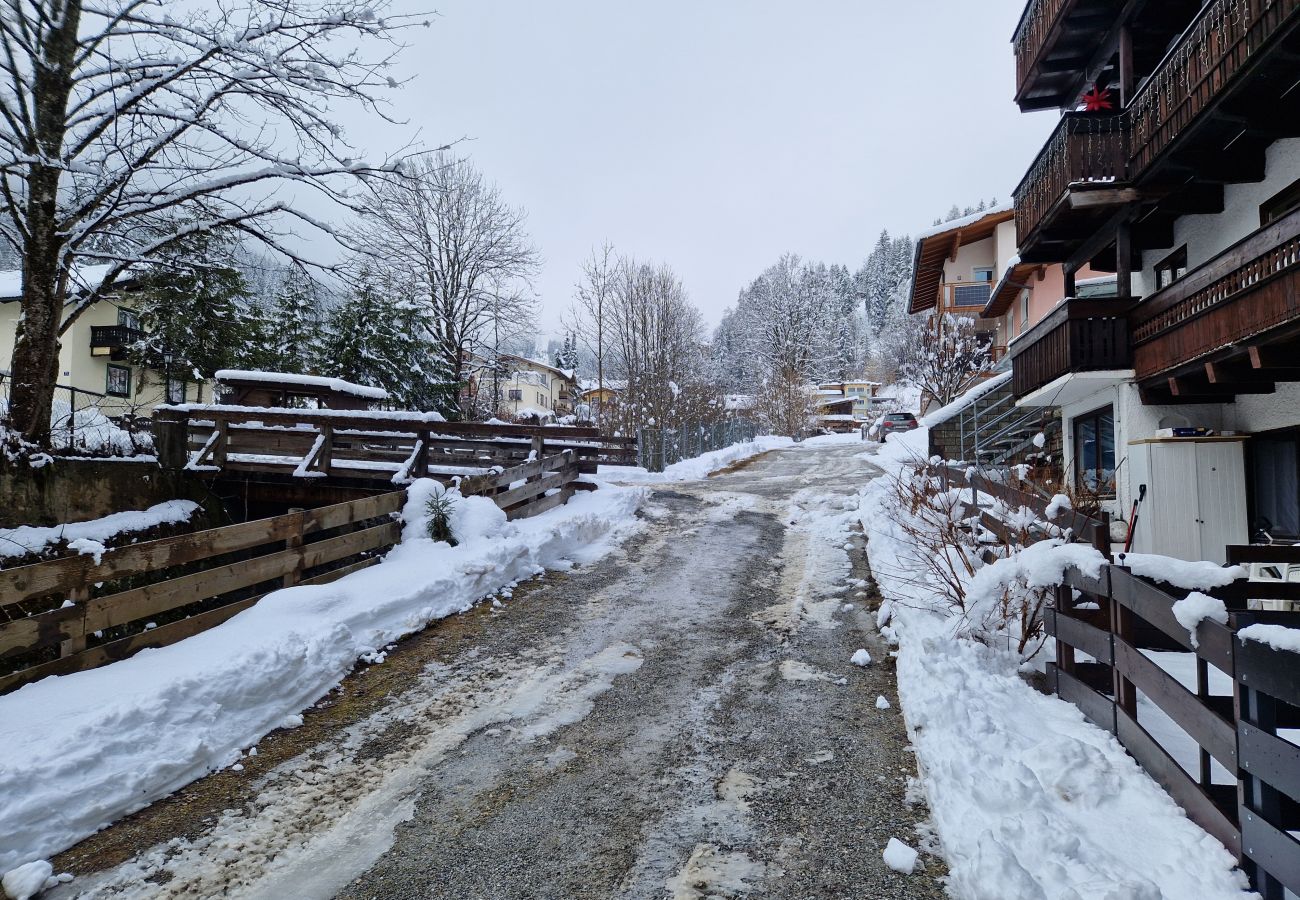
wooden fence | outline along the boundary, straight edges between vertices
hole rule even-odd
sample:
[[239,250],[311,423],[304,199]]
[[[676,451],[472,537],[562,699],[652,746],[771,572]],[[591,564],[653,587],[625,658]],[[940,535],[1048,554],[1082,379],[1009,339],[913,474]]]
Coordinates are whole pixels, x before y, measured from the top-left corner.
[[[88,555],[71,556],[0,571],[0,620],[0,660],[0,693],[44,677],[94,668],[129,656],[141,649],[168,645],[217,625],[279,588],[303,584],[324,584],[374,564],[400,539],[400,524],[395,517],[405,503],[405,491],[399,490],[340,504],[110,549],[98,560]],[[583,467],[572,449],[460,481],[462,494],[489,496],[512,520],[532,516],[565,503],[576,491],[595,487],[578,479]]]
[[160,462],[165,467],[186,467],[202,472],[238,471],[276,473],[306,478],[327,477],[404,482],[425,476],[445,479],[499,466],[511,466],[549,452],[571,450],[582,472],[593,473],[599,463],[628,464],[635,460],[636,439],[606,436],[593,427],[563,427],[442,422],[424,413],[280,409],[192,404],[160,408],[154,422]]
[[[1136,576],[1124,565],[1105,565],[1098,579],[1071,569],[1046,619],[1047,631],[1056,640],[1056,664],[1048,664],[1048,685],[1062,698],[1074,703],[1091,722],[1113,733],[1128,751],[1197,823],[1237,855],[1265,900],[1281,900],[1284,887],[1300,893],[1300,843],[1290,833],[1300,828],[1300,745],[1277,735],[1280,729],[1300,729],[1300,654],[1237,636],[1244,626],[1266,623],[1300,627],[1300,613],[1248,611],[1247,600],[1300,599],[1300,584],[1239,580],[1209,593],[1222,599],[1230,611],[1227,624],[1202,619],[1194,639],[1174,615],[1173,606],[1189,592]],[[1155,706],[1195,743],[1198,766],[1190,774],[1145,726],[1152,725],[1139,714],[1141,696]],[[1194,685],[1188,687],[1144,651],[1174,651],[1195,665]],[[1230,557],[1238,562],[1260,561],[1273,548],[1231,547]],[[1211,666],[1232,682],[1232,695],[1211,693]],[[1221,774],[1215,784],[1216,762]],[[1300,554],[1288,548],[1298,563]]]
[[[965,468],[946,464],[938,468],[938,473],[948,486],[971,490],[971,500],[964,505],[971,516],[978,515],[982,526],[1002,540],[1010,542],[1011,534],[1007,524],[979,502],[979,494],[990,495],[1013,511],[1022,507],[1027,508],[1071,537],[1095,542],[1105,536],[1105,546],[1098,545],[1105,552],[1109,552],[1109,517],[1104,513],[1098,519],[1072,509],[1061,509],[1055,518],[1049,520],[1047,513],[1050,499],[1014,486],[1006,481],[999,481],[973,467]],[[1040,537],[1048,536],[1045,531]]]

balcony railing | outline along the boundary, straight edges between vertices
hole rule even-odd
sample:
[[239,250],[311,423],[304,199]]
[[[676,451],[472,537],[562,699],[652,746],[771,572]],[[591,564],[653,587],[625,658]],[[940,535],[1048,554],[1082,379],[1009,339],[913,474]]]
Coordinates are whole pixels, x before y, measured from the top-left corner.
[[1132,364],[1127,315],[1134,306],[1128,301],[1067,299],[1028,332],[1017,340],[1011,349],[1013,370],[1012,385],[1014,397],[1021,398],[1069,373],[1126,369]]
[[957,282],[947,283],[942,286],[943,292],[943,309],[949,311],[956,311],[977,313],[988,303],[991,293],[992,283],[987,281],[977,282]]
[[1300,14],[1300,0],[1216,0],[1206,6],[1128,106],[1131,130],[1129,170],[1135,178],[1143,174],[1162,152],[1233,82],[1237,75],[1269,45],[1271,39]]
[[145,339],[146,335],[141,329],[120,325],[115,326],[92,326],[91,330],[90,345],[92,355],[100,356],[107,355],[114,359],[118,359],[122,357],[127,349],[134,344]]
[[1070,113],[1065,115],[1014,193],[1018,241],[1023,249],[1028,243],[1027,238],[1065,196],[1072,185],[1103,185],[1125,182],[1128,177],[1127,119],[1123,116],[1100,116],[1093,114]]
[[1018,89],[1023,91],[1045,49],[1048,37],[1072,0],[1031,0],[1013,41],[1016,64]]
[[1137,306],[1133,314],[1134,368],[1139,379],[1158,375],[1286,324],[1300,321],[1300,210],[1256,232]]

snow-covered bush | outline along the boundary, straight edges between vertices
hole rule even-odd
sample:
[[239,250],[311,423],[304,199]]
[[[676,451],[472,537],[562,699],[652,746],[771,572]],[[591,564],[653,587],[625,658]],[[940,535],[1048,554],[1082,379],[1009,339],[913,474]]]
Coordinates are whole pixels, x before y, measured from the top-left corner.
[[1066,544],[1061,538],[1039,539],[1044,535],[1060,532],[1027,508],[1008,509],[987,497],[980,502],[998,510],[998,534],[989,530],[968,504],[971,489],[950,484],[936,461],[909,463],[890,476],[889,498],[900,529],[913,550],[908,561],[918,567],[912,577],[937,593],[953,615],[956,634],[984,641],[994,637],[1008,640],[1026,660],[1036,655],[1044,641],[1044,614],[1053,601],[1056,586],[1062,583],[1064,570],[1073,565],[1090,566],[1102,557],[1090,547]]

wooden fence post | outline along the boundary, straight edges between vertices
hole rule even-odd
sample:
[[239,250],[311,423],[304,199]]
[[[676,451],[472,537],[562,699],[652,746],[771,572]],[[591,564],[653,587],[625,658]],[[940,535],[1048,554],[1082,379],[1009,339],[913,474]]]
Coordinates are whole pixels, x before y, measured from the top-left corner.
[[293,567],[282,577],[282,586],[287,588],[297,584],[301,581],[303,570],[303,557],[301,551],[304,541],[305,511],[301,508],[295,508],[288,511],[295,516],[294,530],[285,540],[286,550],[300,550]]
[[1110,529],[1110,513],[1104,510],[1100,512],[1101,519],[1099,523],[1093,525],[1091,538],[1093,546],[1110,562],[1112,558],[1112,547]]
[[211,457],[213,465],[222,468],[226,467],[229,438],[229,423],[222,418],[215,423],[215,442],[213,446]]
[[[87,638],[83,627],[80,635],[65,640],[60,643],[60,657],[67,657],[83,651],[87,648]],[[78,605],[83,606],[90,598],[90,589],[88,585],[77,585],[68,591],[68,599]]]
[[431,434],[428,430],[417,434],[418,447],[412,469],[408,474],[412,477],[423,478],[428,476],[429,445],[431,440]]
[[327,475],[331,473],[332,461],[333,431],[333,426],[327,423],[321,426],[321,435],[323,439],[320,453],[318,459],[318,467],[320,471]]
[[533,437],[531,443],[531,448],[534,459],[539,460],[543,458],[545,447],[545,440],[543,436],[539,434]]
[[185,467],[189,460],[188,439],[188,416],[182,413],[168,412],[160,412],[154,419],[153,429],[155,450],[160,467],[167,469],[180,469]]

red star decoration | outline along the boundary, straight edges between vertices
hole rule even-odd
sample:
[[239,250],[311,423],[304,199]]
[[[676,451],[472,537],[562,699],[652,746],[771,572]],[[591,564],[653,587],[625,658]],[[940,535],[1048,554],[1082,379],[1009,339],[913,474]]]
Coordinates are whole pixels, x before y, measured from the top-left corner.
[[1113,109],[1110,90],[1096,85],[1092,90],[1082,96],[1085,112],[1099,112]]

